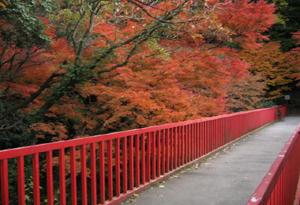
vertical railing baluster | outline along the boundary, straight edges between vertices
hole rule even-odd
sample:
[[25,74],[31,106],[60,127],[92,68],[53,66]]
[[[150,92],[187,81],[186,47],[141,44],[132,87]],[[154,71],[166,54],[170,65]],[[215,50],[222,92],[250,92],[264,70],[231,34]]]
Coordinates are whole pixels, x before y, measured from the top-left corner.
[[169,172],[170,168],[170,136],[169,136],[170,134],[169,129],[167,129],[165,130],[166,144],[166,172]]
[[164,175],[166,171],[166,136],[165,129],[162,129],[161,138],[161,146],[162,162],[162,170],[161,174]]
[[116,196],[119,197],[121,192],[121,188],[120,175],[120,138],[118,138],[116,139],[115,152],[115,173],[116,177],[115,175],[116,183]]
[[33,153],[32,163],[33,181],[33,197],[34,205],[39,205],[40,203],[40,179],[39,162],[39,153],[35,153],[34,155]]
[[76,148],[73,146],[72,145],[70,152],[70,164],[71,180],[71,193],[72,205],[77,205],[77,181],[76,176],[77,178],[76,165]]
[[151,133],[149,133],[151,132],[147,133],[147,151],[146,156],[147,160],[146,167],[146,175],[147,173],[146,177],[147,176],[146,178],[148,183],[151,179],[151,138],[152,140],[151,135]]
[[145,139],[146,141],[145,136],[146,138],[145,133],[143,133],[142,136],[141,141],[142,139],[141,147],[142,155],[141,153],[142,161],[141,159],[142,164],[141,169],[142,167],[142,184],[145,184],[146,180],[146,148],[145,144],[146,146]]
[[140,135],[136,135],[135,138],[135,171],[136,187],[139,187],[140,185]]
[[62,149],[60,149],[59,162],[59,181],[60,199],[60,205],[66,205],[66,187],[65,170],[65,151],[62,147]]
[[188,150],[187,143],[187,125],[184,125],[183,137],[184,151],[183,150],[184,154],[183,152],[184,163],[187,163],[188,159],[187,161],[187,148]]
[[111,200],[112,200],[113,196],[113,190],[114,192],[113,187],[113,161],[112,156],[113,158],[112,149],[112,140],[108,140],[107,143],[107,156],[108,160],[107,158],[108,174],[108,199]]
[[99,178],[100,194],[99,192],[100,198],[100,204],[104,204],[106,199],[105,192],[106,194],[105,177],[105,145],[104,147],[105,143],[106,142],[103,141],[99,142]]
[[1,195],[1,199],[2,205],[9,205],[9,190],[8,173],[8,160],[6,159],[2,159],[4,160],[0,160],[0,182],[1,188],[0,186]]
[[152,179],[155,179],[156,177],[156,133],[158,132],[154,131],[151,136],[152,136]]
[[158,130],[157,143],[157,176],[159,177],[161,174],[161,130]]
[[81,192],[82,200],[82,205],[86,205],[88,204],[87,187],[87,170],[86,163],[87,165],[86,150],[86,145],[84,144],[82,145],[81,146],[81,180],[82,194]]
[[90,145],[90,166],[91,172],[90,170],[91,176],[91,204],[93,205],[97,205],[97,185],[96,168],[96,145],[97,144],[93,143],[91,144]]
[[134,145],[133,147],[134,143],[134,136],[130,136],[129,139],[129,189],[132,190],[133,190],[134,186]]
[[52,151],[48,151],[46,154],[47,168],[47,199],[48,205],[54,205],[54,200],[53,183],[53,164]]
[[175,170],[178,166],[178,132],[177,127],[175,127],[173,128],[174,138],[174,168]]
[[18,179],[18,199],[19,205],[25,205],[26,201],[25,196],[25,178],[24,161],[24,156],[20,156],[19,158],[18,156],[17,163]]

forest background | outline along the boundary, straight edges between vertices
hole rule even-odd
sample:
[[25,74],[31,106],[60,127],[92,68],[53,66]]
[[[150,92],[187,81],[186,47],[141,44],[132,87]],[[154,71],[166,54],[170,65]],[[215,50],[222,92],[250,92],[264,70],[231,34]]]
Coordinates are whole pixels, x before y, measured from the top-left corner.
[[270,106],[282,103],[285,95],[298,89],[300,85],[300,1],[292,0],[112,0],[0,0],[0,149],[43,143],[110,132],[180,121]]

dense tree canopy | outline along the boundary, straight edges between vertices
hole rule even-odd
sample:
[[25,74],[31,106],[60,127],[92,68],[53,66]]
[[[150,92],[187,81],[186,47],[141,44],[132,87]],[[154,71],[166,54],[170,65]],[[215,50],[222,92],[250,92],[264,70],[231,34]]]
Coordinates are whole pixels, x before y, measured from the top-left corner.
[[215,115],[227,112],[251,109],[263,106],[268,101],[280,98],[299,77],[299,60],[294,53],[300,54],[297,47],[287,53],[283,53],[278,43],[269,43],[268,31],[276,21],[276,5],[263,0],[254,1],[242,0],[235,1],[229,0],[99,0],[74,1],[58,0],[36,1],[32,0],[2,0],[0,4],[0,130],[0,149],[28,144],[48,142],[88,135],[189,119]]

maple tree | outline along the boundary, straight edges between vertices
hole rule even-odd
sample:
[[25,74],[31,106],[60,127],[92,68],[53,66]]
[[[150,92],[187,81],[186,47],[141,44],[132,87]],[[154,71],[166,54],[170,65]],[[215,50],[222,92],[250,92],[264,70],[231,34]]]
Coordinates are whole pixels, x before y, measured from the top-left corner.
[[249,71],[254,75],[258,75],[262,77],[267,87],[266,98],[270,100],[274,100],[282,97],[286,92],[290,90],[290,85],[294,80],[290,77],[291,73],[291,70],[285,62],[286,60],[285,56],[280,49],[280,45],[275,42],[266,44],[261,48],[254,50],[245,50],[241,52],[241,57],[247,62],[251,65]]
[[[10,136],[28,136],[28,144],[47,142],[107,132],[215,115],[226,112],[257,107],[260,101],[255,96],[261,96],[259,89],[254,89],[253,94],[237,99],[242,104],[238,109],[230,103],[233,98],[253,83],[259,88],[261,84],[247,72],[250,64],[241,53],[245,50],[250,51],[263,45],[263,41],[267,39],[264,32],[268,30],[275,20],[273,4],[269,4],[262,0],[254,2],[244,0],[238,1],[203,1],[185,0],[175,1],[171,0],[157,1],[122,0],[106,1],[50,1],[14,1],[5,1],[1,7],[0,12],[10,13],[11,20],[1,16],[1,25],[9,27],[16,37],[9,40],[1,35],[1,42],[9,44],[9,51],[4,58],[13,58],[13,52],[36,51],[35,55],[29,57],[21,69],[17,69],[17,64],[12,64],[13,75],[0,79],[1,99],[1,136],[6,136],[7,143],[3,143],[3,147],[14,147],[18,144],[10,144]],[[23,16],[14,12],[22,9],[27,8],[29,24],[25,24],[24,32],[30,28],[36,35],[29,35],[28,40],[24,41],[27,37],[18,31]],[[27,43],[25,47],[17,42]],[[2,72],[8,69],[3,67]],[[252,99],[249,103],[247,97]],[[7,48],[1,47],[2,51]]]
[[291,72],[289,77],[292,78],[297,86],[300,86],[300,32],[296,32],[293,34],[293,38],[295,39],[297,46],[285,54],[285,64],[290,68]]
[[[268,38],[266,33],[275,21],[275,6],[264,1],[230,0],[94,0],[79,1],[57,0],[37,1],[33,0],[5,0],[0,3],[0,149],[62,140],[171,122],[175,122],[261,107],[267,95],[268,100],[281,96],[298,74],[297,67],[293,66],[293,71],[287,70],[291,62],[296,65],[294,52],[298,52],[297,47],[289,53],[281,52],[277,43],[265,43]],[[43,178],[47,175],[41,172],[41,183],[47,183]],[[58,158],[54,157],[54,166],[57,166]],[[25,162],[26,166],[31,167],[30,162]]]

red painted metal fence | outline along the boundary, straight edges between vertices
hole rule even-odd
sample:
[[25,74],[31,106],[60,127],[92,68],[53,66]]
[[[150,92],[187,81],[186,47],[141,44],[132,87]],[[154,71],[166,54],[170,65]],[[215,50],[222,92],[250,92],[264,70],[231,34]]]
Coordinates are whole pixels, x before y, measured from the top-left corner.
[[68,204],[115,204],[123,200],[132,194],[143,189],[153,182],[157,181],[186,165],[220,147],[261,126],[274,121],[279,117],[278,112],[285,114],[281,107],[270,108],[225,115],[209,118],[162,125],[116,133],[32,146],[0,151],[0,175],[1,205],[16,204],[22,205],[27,204],[59,204],[63,205]]
[[294,134],[289,140],[282,151],[279,154],[277,158],[274,162],[269,171],[260,184],[250,199],[247,205],[293,205],[295,199],[298,181],[299,181],[300,167],[300,125]]

